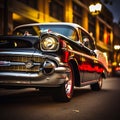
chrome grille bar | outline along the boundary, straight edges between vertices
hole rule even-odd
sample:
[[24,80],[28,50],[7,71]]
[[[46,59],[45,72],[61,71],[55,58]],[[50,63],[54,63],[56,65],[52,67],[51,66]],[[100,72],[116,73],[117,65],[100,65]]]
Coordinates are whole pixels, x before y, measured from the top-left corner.
[[[40,71],[40,67],[43,61],[43,60],[44,59],[39,56],[32,56],[34,57],[26,56],[1,56],[0,54],[0,65],[1,63],[0,68],[1,73],[3,71],[12,72],[12,71],[16,72],[14,71],[19,72],[19,71],[26,72],[38,72]],[[25,64],[29,61],[33,61],[33,67],[29,69],[27,68],[26,68]],[[3,61],[3,65],[2,63]],[[4,64],[5,62],[5,66]]]

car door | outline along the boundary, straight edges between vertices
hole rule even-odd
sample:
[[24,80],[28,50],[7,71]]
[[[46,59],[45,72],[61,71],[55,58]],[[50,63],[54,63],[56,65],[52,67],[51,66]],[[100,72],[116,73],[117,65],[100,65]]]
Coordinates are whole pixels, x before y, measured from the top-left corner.
[[82,74],[83,78],[82,76],[82,80],[81,82],[83,83],[97,79],[96,78],[96,71],[95,73],[96,60],[95,62],[96,54],[94,52],[95,46],[93,38],[85,31],[81,29],[81,39],[83,40],[81,40],[83,44],[84,48],[84,49],[83,53],[84,52],[81,58],[80,64],[79,67],[80,65],[79,69],[80,67],[79,71],[80,69],[80,74]]

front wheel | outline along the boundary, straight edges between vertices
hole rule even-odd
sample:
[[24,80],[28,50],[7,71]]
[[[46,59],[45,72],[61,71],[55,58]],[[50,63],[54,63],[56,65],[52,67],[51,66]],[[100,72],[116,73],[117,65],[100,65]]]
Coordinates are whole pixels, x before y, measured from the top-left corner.
[[53,95],[53,99],[56,101],[65,102],[69,102],[71,99],[73,94],[74,86],[74,73],[73,68],[71,64],[69,64],[70,71],[67,76],[68,78],[68,80],[64,82],[61,86],[55,89],[55,93]]
[[90,85],[91,89],[91,90],[96,91],[98,91],[102,89],[103,81],[103,77],[101,76],[98,81],[98,82]]

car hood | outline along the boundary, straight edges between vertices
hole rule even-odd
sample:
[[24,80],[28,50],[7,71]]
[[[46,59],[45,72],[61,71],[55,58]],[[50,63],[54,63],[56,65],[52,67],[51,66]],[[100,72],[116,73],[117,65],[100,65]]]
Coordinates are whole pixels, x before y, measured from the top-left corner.
[[36,47],[38,42],[39,42],[39,37],[27,36],[0,36],[0,55],[13,55],[17,56],[15,55],[19,56],[24,55],[33,56],[31,55],[36,54],[37,50],[38,51]]
[[31,48],[36,47],[34,46],[38,43],[36,42],[39,42],[39,37],[38,36],[34,37],[36,36],[0,36],[0,48],[3,48],[1,49],[6,48],[12,48],[16,49],[19,48],[23,49],[24,48]]

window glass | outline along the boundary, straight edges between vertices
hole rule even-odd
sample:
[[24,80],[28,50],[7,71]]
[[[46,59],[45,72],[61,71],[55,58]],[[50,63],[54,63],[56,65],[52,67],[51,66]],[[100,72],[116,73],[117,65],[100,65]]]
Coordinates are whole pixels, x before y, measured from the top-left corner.
[[18,0],[16,1],[22,2],[22,3],[35,9],[38,9],[38,1],[36,0]]
[[81,25],[82,23],[82,11],[83,11],[82,7],[77,4],[78,3],[73,2],[73,22]]
[[22,27],[17,29],[12,33],[15,35],[22,36],[27,34],[35,36],[39,36],[40,34],[40,30],[39,26],[24,26],[26,27]]
[[41,32],[51,31],[54,32],[59,33],[75,41],[78,41],[78,35],[76,29],[73,28],[73,27],[65,25],[41,25],[39,26],[31,26],[23,27],[19,28],[14,31],[14,35],[20,35],[18,36],[22,35],[21,36],[25,35],[25,34],[27,31],[29,35],[38,36],[39,36]]
[[110,38],[111,31],[108,27],[107,30],[106,35],[105,42],[107,45],[111,45],[111,36]]
[[95,32],[96,28],[95,21],[96,23],[95,18],[95,17],[89,14],[88,16],[89,22],[89,32],[92,33],[93,37],[97,36],[96,35],[96,30]]
[[104,24],[102,23],[100,23],[100,39],[99,37],[100,41],[102,41],[103,43],[104,39]]
[[59,33],[75,41],[77,41],[78,40],[77,31],[73,28],[72,27],[63,25],[64,26],[60,25],[48,25],[44,26],[46,25],[42,25],[41,24],[40,29],[43,31],[47,29],[51,30],[51,31]]
[[58,1],[54,0],[51,0],[49,9],[50,13],[50,17],[51,16],[61,21],[64,21],[64,0],[60,1],[62,0],[56,0]]
[[96,49],[95,48],[94,41],[90,35],[84,31],[81,31],[82,41],[85,46],[92,50]]

